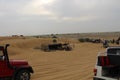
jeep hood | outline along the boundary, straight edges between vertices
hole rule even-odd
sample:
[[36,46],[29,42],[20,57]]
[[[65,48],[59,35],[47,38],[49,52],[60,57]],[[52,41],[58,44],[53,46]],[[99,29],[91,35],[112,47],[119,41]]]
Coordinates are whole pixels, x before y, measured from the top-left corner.
[[19,66],[28,65],[28,62],[24,60],[10,60],[10,64],[13,66]]

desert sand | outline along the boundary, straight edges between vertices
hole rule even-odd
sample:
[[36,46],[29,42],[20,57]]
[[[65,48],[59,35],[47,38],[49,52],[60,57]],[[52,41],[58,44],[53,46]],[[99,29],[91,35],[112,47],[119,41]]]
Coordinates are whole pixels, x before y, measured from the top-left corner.
[[51,39],[43,38],[28,38],[24,39],[20,38],[1,38],[0,45],[4,45],[4,44],[8,43],[11,45],[8,49],[9,55],[11,60],[12,59],[23,59],[28,61],[31,66],[32,66],[34,70],[34,74],[31,74],[31,80],[92,80],[93,75],[93,71],[96,60],[96,55],[97,57],[98,52],[103,51],[106,49],[102,47],[102,44],[85,43],[81,43],[79,42],[75,39],[68,40],[64,39],[61,39],[58,41],[65,42],[67,41],[74,45],[74,47],[72,51],[58,51],[44,52],[39,49],[34,49],[34,48],[39,46],[44,43],[48,43],[51,42]]

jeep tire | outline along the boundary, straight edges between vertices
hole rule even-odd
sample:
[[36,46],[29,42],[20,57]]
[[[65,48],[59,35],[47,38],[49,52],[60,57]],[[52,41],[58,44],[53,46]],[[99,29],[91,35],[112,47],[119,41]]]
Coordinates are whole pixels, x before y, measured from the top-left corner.
[[20,70],[16,75],[15,79],[13,80],[30,80],[30,72],[27,70]]

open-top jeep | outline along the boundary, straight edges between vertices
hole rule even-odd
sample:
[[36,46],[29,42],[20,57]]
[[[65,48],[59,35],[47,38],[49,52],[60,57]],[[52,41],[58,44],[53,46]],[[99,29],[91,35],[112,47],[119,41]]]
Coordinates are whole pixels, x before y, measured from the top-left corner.
[[23,60],[9,60],[7,49],[7,48],[9,45],[10,44],[6,44],[5,48],[4,46],[0,46],[0,80],[30,80],[30,73],[33,73],[33,69],[32,68],[28,63],[27,61]]

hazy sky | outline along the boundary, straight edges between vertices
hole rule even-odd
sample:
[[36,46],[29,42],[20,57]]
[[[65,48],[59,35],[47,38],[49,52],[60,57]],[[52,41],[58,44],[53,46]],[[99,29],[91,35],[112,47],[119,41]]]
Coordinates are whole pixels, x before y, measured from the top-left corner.
[[97,32],[116,31],[120,31],[120,0],[0,0],[0,35],[13,35],[18,34],[29,35],[48,34],[68,33],[74,33],[93,32]]

